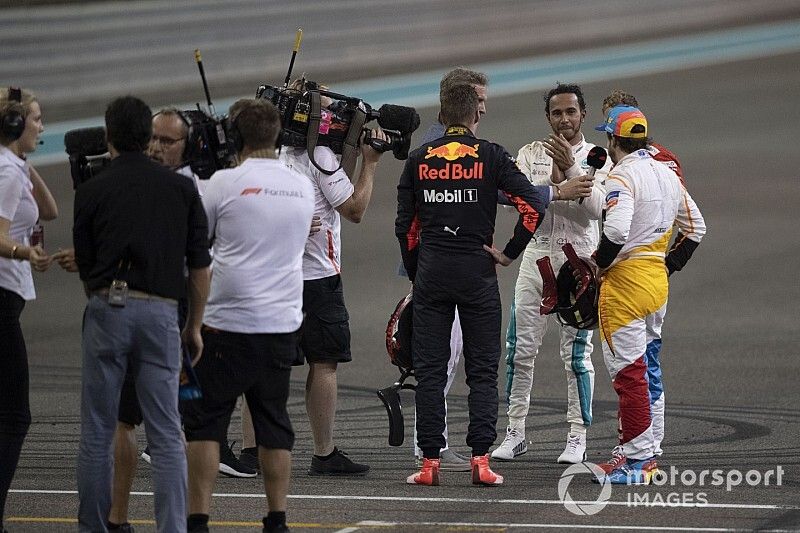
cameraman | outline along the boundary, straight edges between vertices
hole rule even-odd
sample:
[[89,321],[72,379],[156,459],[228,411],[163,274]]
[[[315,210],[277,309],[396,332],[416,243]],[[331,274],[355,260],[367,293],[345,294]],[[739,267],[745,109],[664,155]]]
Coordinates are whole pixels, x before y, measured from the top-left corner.
[[243,99],[230,108],[231,128],[241,163],[237,168],[221,170],[214,174],[205,190],[204,205],[209,221],[209,235],[214,241],[213,277],[208,306],[203,321],[204,354],[195,369],[203,390],[203,397],[186,404],[184,416],[189,464],[189,532],[207,532],[211,498],[219,461],[219,442],[224,439],[238,397],[244,393],[252,416],[264,480],[269,512],[264,519],[264,531],[286,531],[286,502],[291,470],[291,450],[295,439],[287,408],[292,363],[297,359],[297,334],[302,322],[303,279],[302,258],[314,209],[314,190],[306,178],[288,169],[276,157],[275,144],[280,128],[279,116],[274,106],[266,100]]
[[[153,462],[155,512],[158,531],[180,531],[185,529],[186,461],[177,408],[181,336],[196,356],[202,349],[200,327],[209,285],[207,221],[198,193],[185,178],[150,160],[144,153],[152,134],[152,113],[145,103],[131,95],[113,100],[106,110],[106,128],[111,164],[103,173],[76,190],[73,234],[77,266],[89,296],[83,331],[82,427],[78,461],[79,521],[80,531],[105,531],[111,501],[112,461],[112,440],[126,368],[132,366]],[[186,328],[179,336],[177,302],[185,292],[184,265],[189,267],[189,310]]]
[[193,179],[202,197],[202,191],[199,177],[191,170],[189,158],[190,126],[181,111],[173,106],[162,109],[153,116],[153,131],[147,154],[154,160],[182,175]]
[[[315,215],[319,216],[322,224],[320,231],[308,237],[303,258],[303,310],[305,317],[301,332],[301,348],[305,359],[309,364],[305,398],[314,444],[314,452],[308,474],[312,476],[361,476],[367,473],[369,466],[356,463],[334,445],[333,435],[337,396],[337,381],[336,372],[338,364],[351,361],[349,319],[344,300],[340,271],[341,260],[340,215],[355,223],[360,222],[370,201],[376,167],[381,154],[364,142],[362,146],[363,162],[358,180],[353,185],[344,170],[340,169],[330,175],[323,173],[311,163],[306,148],[283,148],[280,158],[290,168],[307,177],[313,186],[315,198]],[[339,167],[339,160],[329,147],[317,147],[314,152],[315,161],[324,168],[332,170]],[[370,135],[386,142],[388,138],[382,130],[374,129]],[[310,88],[301,81],[295,81],[294,88],[304,90]],[[330,105],[330,100],[323,97],[322,106]]]

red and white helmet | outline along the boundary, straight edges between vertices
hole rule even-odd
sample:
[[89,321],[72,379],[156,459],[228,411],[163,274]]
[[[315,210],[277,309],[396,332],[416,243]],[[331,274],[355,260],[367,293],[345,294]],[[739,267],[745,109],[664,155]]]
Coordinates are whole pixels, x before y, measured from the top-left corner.
[[410,293],[400,300],[391,316],[387,325],[386,334],[386,345],[388,354],[391,362],[402,370],[409,371],[413,369],[412,353],[411,349],[412,333],[412,315],[413,311],[412,300],[412,293]]
[[598,309],[599,287],[595,269],[591,261],[578,256],[569,242],[562,247],[568,260],[561,266],[557,278],[554,274],[548,257],[541,258],[537,262],[543,281],[543,291],[542,304],[540,310],[541,314],[547,314],[556,313],[560,323],[579,329],[595,329],[598,325]]

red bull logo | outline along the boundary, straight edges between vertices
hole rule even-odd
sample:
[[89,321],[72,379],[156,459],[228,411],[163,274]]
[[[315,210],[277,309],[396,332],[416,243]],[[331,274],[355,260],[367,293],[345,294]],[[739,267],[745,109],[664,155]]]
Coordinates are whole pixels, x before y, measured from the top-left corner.
[[428,147],[425,159],[429,159],[433,157],[437,157],[452,161],[469,156],[475,158],[479,158],[478,150],[479,144],[475,144],[471,146],[462,144],[457,142],[452,142],[436,147]]
[[420,180],[458,180],[483,179],[483,162],[476,162],[469,166],[465,166],[459,163],[445,163],[443,167],[432,167],[426,164],[419,164],[418,171]]

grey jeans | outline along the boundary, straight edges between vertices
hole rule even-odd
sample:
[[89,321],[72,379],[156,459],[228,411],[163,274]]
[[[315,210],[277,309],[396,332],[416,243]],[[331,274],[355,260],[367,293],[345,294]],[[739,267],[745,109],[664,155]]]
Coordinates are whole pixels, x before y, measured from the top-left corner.
[[187,464],[178,411],[178,394],[180,363],[180,341],[177,320],[177,305],[163,301],[128,298],[126,307],[109,307],[105,297],[93,295],[87,305],[84,318],[82,352],[81,432],[77,476],[79,495],[79,531],[84,532],[105,532],[111,501],[113,466],[113,437],[116,426],[120,394],[127,366],[132,366],[152,461],[156,523],[158,532],[186,532]]

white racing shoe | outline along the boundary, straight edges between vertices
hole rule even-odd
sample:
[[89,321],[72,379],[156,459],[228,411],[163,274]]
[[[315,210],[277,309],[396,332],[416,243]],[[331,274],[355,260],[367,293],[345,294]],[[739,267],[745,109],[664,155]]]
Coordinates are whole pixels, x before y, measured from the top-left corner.
[[507,427],[507,434],[504,440],[499,447],[494,450],[491,454],[491,458],[503,461],[511,461],[516,457],[525,453],[528,451],[525,436],[524,426]]
[[[461,455],[448,448],[440,452],[440,471],[470,471],[472,470],[470,459]],[[416,463],[417,467],[422,467],[424,463],[422,458],[416,457]]]
[[581,463],[586,460],[586,434],[569,434],[567,440],[565,449],[556,461],[559,463],[565,463],[574,464]]

